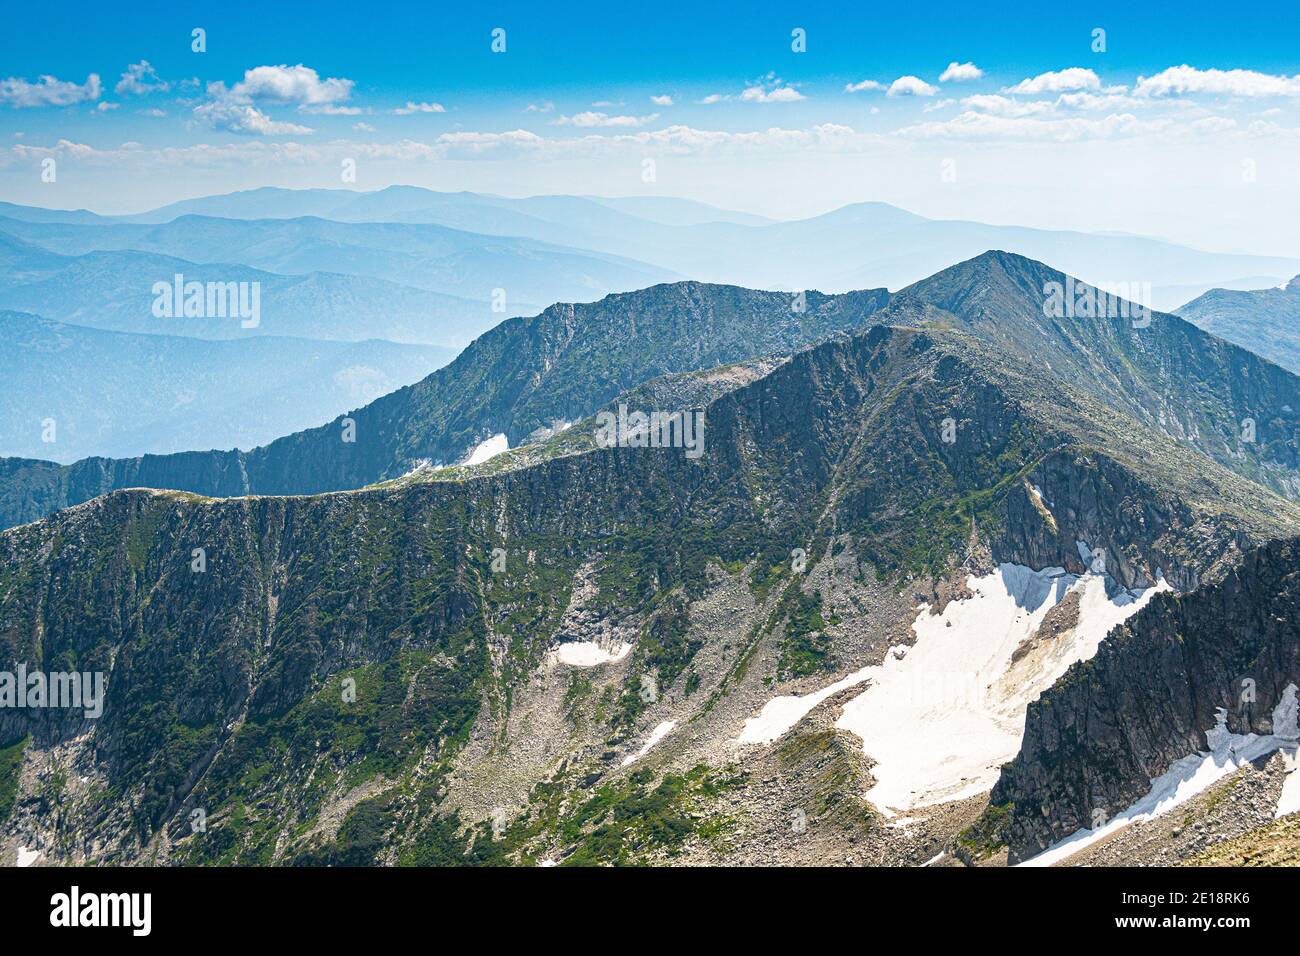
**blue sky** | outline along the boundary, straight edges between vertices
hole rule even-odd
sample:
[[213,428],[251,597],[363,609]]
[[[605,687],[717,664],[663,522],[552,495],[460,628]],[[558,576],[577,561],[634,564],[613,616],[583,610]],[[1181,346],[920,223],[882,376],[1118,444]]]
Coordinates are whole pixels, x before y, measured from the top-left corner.
[[[829,5],[325,3],[287,11],[283,4],[135,4],[128,10],[85,4],[16,6],[17,27],[0,38],[0,198],[52,206],[84,206],[106,212],[134,211],[187,196],[262,185],[339,186],[342,160],[356,162],[356,189],[397,183],[515,193],[679,194],[780,217],[809,216],[848,202],[880,199],[930,215],[1166,235],[1203,246],[1300,255],[1292,224],[1300,211],[1295,158],[1300,125],[1299,4],[1143,4],[998,4],[977,12],[969,4]],[[193,27],[206,29],[207,52],[191,52]],[[491,30],[506,29],[506,53],[491,52]],[[40,161],[59,163],[56,182],[41,181]],[[791,30],[805,29],[807,52],[791,51]],[[1093,29],[1105,29],[1105,52],[1093,52]],[[940,82],[949,64],[973,65]],[[645,181],[645,159],[656,162],[654,182]]]

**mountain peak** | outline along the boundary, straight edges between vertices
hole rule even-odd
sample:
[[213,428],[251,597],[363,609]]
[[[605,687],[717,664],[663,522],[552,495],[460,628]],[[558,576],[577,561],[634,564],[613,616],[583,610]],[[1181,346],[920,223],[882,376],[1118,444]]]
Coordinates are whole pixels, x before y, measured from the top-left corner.
[[1297,275],[1290,280],[1285,287],[1286,291],[1300,291],[1300,275]]
[[995,310],[1010,299],[1018,304],[1040,298],[1044,293],[1045,283],[1062,279],[1064,275],[1049,266],[1024,256],[1000,250],[989,250],[973,258],[956,264],[904,288],[898,295],[899,299],[915,298],[958,315],[966,315],[975,311]]

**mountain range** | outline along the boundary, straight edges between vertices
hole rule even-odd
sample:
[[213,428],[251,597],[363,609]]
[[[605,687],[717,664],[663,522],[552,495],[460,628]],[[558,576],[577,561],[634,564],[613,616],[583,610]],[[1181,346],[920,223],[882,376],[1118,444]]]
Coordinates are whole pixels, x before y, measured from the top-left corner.
[[[1224,726],[1266,757],[1294,724],[1297,554],[1286,542],[1300,534],[1300,377],[1175,316],[1129,308],[1053,311],[1049,288],[1087,288],[1059,270],[1010,252],[986,252],[900,289],[797,296],[689,280],[505,320],[432,375],[336,420],[245,453],[194,453],[120,461],[2,462],[4,524],[0,539],[0,663],[107,672],[103,716],[56,710],[0,710],[0,850],[58,863],[359,864],[881,863],[948,866],[1031,861],[1063,842],[1096,840],[1205,747],[1217,754],[1216,711],[1249,675],[1252,709]],[[1291,778],[1281,760],[1232,765],[1198,793],[1183,787],[1180,820],[1239,825],[1127,850],[1130,860],[1187,859],[1266,828],[1243,793],[1283,809]],[[606,443],[599,422],[628,421],[629,412],[702,415],[701,455],[670,441],[651,448],[643,425]],[[1133,677],[1160,657],[1186,660],[1187,677],[1157,696]]]
[[[374,339],[458,349],[503,318],[486,304],[368,277],[321,272],[290,276],[222,262],[198,263],[169,256],[129,250],[67,256],[49,252],[0,232],[0,258],[5,268],[0,277],[0,305],[8,309],[33,312],[61,322],[110,331],[189,336],[204,339],[228,339],[275,335],[353,342]],[[256,323],[243,324],[237,316],[184,316],[178,308],[165,315],[155,314],[155,283],[173,285],[178,274],[187,282],[259,284],[260,313]]]
[[[0,203],[0,308],[89,329],[205,339],[239,339],[268,336],[314,340],[434,345],[459,350],[507,317],[538,314],[547,301],[583,302],[679,279],[763,289],[838,294],[861,288],[902,289],[988,248],[1000,248],[1064,266],[1065,272],[1120,290],[1146,307],[1165,308],[1215,285],[1233,287],[1274,283],[1300,269],[1300,261],[1207,253],[1136,235],[1071,233],[928,219],[883,203],[860,203],[805,220],[780,222],[671,197],[500,196],[396,186],[376,191],[268,188],[187,200],[144,213],[118,217]],[[302,424],[319,423],[355,405],[349,401],[327,408],[299,390],[278,394],[286,414],[230,427],[190,415],[184,407],[152,417],[148,439],[138,441],[139,417],[108,403],[98,411],[97,442],[59,450],[57,458],[229,447],[234,435],[244,451]],[[222,289],[257,290],[258,315],[236,319],[216,308],[159,302],[159,291],[188,285],[212,295]],[[1270,319],[1250,317],[1232,339],[1286,365],[1287,340],[1269,352]],[[257,405],[260,393],[249,378],[234,375],[227,389],[231,408]],[[280,350],[283,362],[298,362],[297,375],[316,374],[312,356]],[[9,454],[48,457],[43,451],[22,443],[5,449]],[[21,403],[22,396],[0,384],[0,403]],[[224,373],[214,363],[200,373],[210,379]]]
[[[957,262],[997,247],[1051,264],[1097,285],[1146,284],[1151,308],[1168,310],[1209,289],[1266,277],[1276,285],[1300,271],[1300,260],[1206,252],[1139,235],[1081,233],[926,218],[880,202],[857,203],[808,219],[778,222],[674,198],[649,196],[616,199],[562,195],[513,198],[468,192],[443,193],[411,186],[393,186],[375,191],[267,188],[187,200],[134,216],[104,217],[83,211],[51,211],[0,203],[0,229],[63,253],[131,247],[203,262],[234,262],[278,272],[327,271],[372,275],[435,291],[482,299],[488,289],[507,288],[512,301],[535,303],[580,299],[681,277],[764,289],[842,291],[875,287],[902,288]],[[538,258],[560,269],[552,278],[526,265]]]
[[233,263],[290,276],[324,272],[378,279],[489,304],[503,289],[508,303],[542,303],[562,299],[585,298],[611,288],[635,287],[674,277],[668,270],[620,257],[527,239],[480,234],[431,224],[344,222],[315,218],[237,220],[198,216],[183,216],[159,225],[117,223],[88,225],[0,219],[0,230],[46,250],[79,257],[89,252],[130,250],[155,253],[199,263]]
[[210,443],[220,448],[254,447],[289,432],[332,419],[340,408],[355,408],[423,377],[455,356],[455,349],[372,340],[352,342],[269,336],[217,341],[181,336],[112,332],[56,322],[26,313],[0,310],[0,331],[7,344],[0,361],[0,442],[12,455],[50,457],[68,463],[94,455],[166,454]]
[[[1300,498],[1296,451],[1300,422],[1300,390],[1295,376],[1172,316],[1154,313],[1144,328],[1130,318],[1048,318],[1042,288],[1073,281],[1024,257],[991,252],[891,295],[885,290],[805,297],[801,313],[792,296],[686,282],[611,296],[591,305],[556,305],[535,317],[510,319],[477,340],[450,365],[419,382],[334,421],[255,449],[114,461],[90,460],[59,468],[38,462],[10,463],[12,479],[0,487],[0,523],[12,525],[123,486],[170,487],[206,495],[307,494],[346,489],[400,476],[421,465],[449,465],[465,460],[479,443],[500,433],[513,446],[538,429],[583,418],[625,389],[658,375],[731,363],[799,347],[835,332],[882,322],[957,325],[1002,351],[1088,389],[1094,398],[1284,494]],[[347,427],[354,441],[340,440]]]

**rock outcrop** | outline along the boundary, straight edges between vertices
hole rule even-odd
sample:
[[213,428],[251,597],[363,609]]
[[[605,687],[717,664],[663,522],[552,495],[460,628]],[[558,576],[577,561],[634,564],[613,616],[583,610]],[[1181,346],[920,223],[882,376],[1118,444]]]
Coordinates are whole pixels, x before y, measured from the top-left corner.
[[1300,539],[1290,537],[1249,551],[1221,581],[1181,596],[1161,595],[1109,636],[1093,659],[1076,665],[1029,709],[1021,752],[1005,767],[990,802],[1013,805],[1007,833],[1012,862],[1031,856],[1077,830],[1090,827],[1096,808],[1112,816],[1149,792],[1151,780],[1164,773],[1175,760],[1206,748],[1206,732],[1214,728],[1219,710],[1225,711],[1230,732],[1271,734],[1271,716],[1288,684],[1300,682]]

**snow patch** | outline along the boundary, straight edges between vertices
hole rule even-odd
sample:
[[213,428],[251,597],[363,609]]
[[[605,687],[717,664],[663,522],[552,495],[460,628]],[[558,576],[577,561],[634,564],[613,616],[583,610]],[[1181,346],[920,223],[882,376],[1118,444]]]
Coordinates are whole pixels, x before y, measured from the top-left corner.
[[[1297,686],[1289,684],[1272,715],[1273,733],[1269,735],[1233,734],[1226,728],[1226,710],[1219,708],[1216,726],[1206,732],[1208,751],[1192,753],[1173,763],[1165,774],[1152,780],[1149,793],[1098,828],[1079,830],[1035,856],[1022,862],[1019,866],[1049,866],[1066,858],[1131,823],[1152,819],[1189,800],[1252,761],[1283,748],[1293,755],[1297,746]],[[1289,795],[1285,786],[1278,807],[1281,812],[1284,801],[1298,797],[1294,787]]]
[[666,721],[656,726],[639,752],[624,758],[621,765],[626,767],[645,755],[671,732],[676,726],[676,721]]
[[471,452],[468,458],[463,464],[469,466],[481,464],[502,453],[509,449],[507,436],[503,433],[498,433],[478,444]]
[[592,667],[601,664],[621,660],[631,651],[632,645],[626,642],[618,642],[608,647],[593,641],[565,642],[549,651],[554,661],[576,667]]
[[17,850],[17,867],[23,868],[29,866],[39,858],[41,854],[41,850],[29,850],[20,846]]
[[[837,725],[863,740],[863,752],[876,762],[870,771],[877,782],[865,797],[886,814],[968,797],[990,790],[1002,765],[1019,751],[1027,706],[1078,661],[1091,658],[1109,630],[1142,608],[1157,591],[1170,590],[1166,582],[1136,593],[1124,590],[1103,574],[1073,575],[1056,566],[1037,571],[1021,565],[1004,564],[988,575],[967,577],[972,598],[950,601],[938,616],[923,604],[913,625],[917,642],[904,657],[889,653],[879,667],[865,669],[845,680],[869,681],[868,687],[846,705]],[[1070,594],[1078,595],[1078,624],[1032,640],[1047,614]]]
[[1274,818],[1279,819],[1284,816],[1300,811],[1300,773],[1295,772],[1300,765],[1295,753],[1291,752],[1286,755],[1288,763],[1288,773],[1284,781],[1282,790],[1275,811]]
[[430,459],[424,458],[415,461],[410,469],[402,476],[403,478],[410,477],[423,473],[437,470]]
[[769,743],[777,739],[798,723],[808,713],[824,700],[845,689],[861,683],[879,671],[879,667],[871,666],[858,671],[817,692],[801,696],[795,695],[777,697],[767,702],[757,716],[746,720],[737,742],[742,744]]

